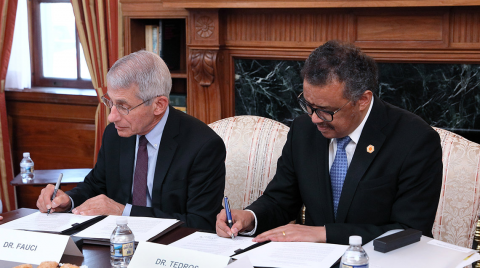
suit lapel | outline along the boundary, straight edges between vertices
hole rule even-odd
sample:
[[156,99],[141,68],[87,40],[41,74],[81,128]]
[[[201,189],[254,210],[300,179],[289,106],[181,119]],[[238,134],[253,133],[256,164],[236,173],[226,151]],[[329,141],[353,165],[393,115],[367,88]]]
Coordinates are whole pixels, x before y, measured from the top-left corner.
[[155,170],[153,186],[152,193],[152,207],[161,207],[161,190],[165,177],[173,159],[175,152],[177,148],[178,144],[174,139],[179,133],[180,119],[177,113],[180,113],[176,109],[169,105],[169,114],[162,136],[158,153],[156,166]]
[[135,156],[136,134],[131,137],[127,138],[121,138],[120,155],[120,164],[119,169],[120,183],[121,187],[120,188],[123,193],[120,196],[125,199],[121,201],[125,203],[131,203],[132,199],[133,176]]
[[[345,222],[346,217],[357,187],[359,182],[364,176],[366,171],[369,167],[380,150],[386,138],[381,130],[388,122],[384,105],[380,99],[374,96],[374,103],[368,119],[363,129],[353,157],[345,178],[337,212],[336,222],[341,223]],[[371,145],[374,147],[373,153],[369,153],[366,148]]]
[[315,128],[316,133],[316,137],[314,147],[316,152],[321,152],[315,154],[316,158],[317,167],[316,176],[316,184],[313,189],[319,189],[317,194],[314,195],[317,199],[315,203],[320,204],[322,209],[323,213],[318,215],[324,215],[325,222],[334,222],[334,217],[332,195],[331,186],[330,184],[328,163],[329,155],[329,144],[330,140],[323,137],[323,135]]

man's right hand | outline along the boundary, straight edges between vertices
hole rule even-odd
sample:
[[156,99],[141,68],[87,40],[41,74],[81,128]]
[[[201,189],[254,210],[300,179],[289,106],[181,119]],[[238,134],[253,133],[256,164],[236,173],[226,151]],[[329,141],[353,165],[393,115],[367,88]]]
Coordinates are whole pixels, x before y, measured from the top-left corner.
[[217,215],[216,228],[216,232],[218,236],[223,237],[231,237],[232,232],[236,237],[239,232],[251,231],[255,226],[255,219],[254,215],[250,211],[238,210],[231,210],[232,218],[234,223],[231,229],[227,226],[227,219],[225,209],[221,209],[223,210]]
[[50,212],[62,212],[70,210],[71,206],[71,201],[69,196],[59,189],[56,194],[56,197],[51,201],[50,201],[54,191],[55,185],[50,184],[45,187],[41,192],[37,201],[37,207],[39,208],[40,212],[45,213],[51,208]]

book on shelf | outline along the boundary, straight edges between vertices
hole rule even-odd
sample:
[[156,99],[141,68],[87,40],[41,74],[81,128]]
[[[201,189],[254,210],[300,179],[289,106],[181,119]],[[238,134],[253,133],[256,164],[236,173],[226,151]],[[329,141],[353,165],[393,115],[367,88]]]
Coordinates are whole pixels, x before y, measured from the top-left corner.
[[163,34],[163,26],[162,20],[159,20],[158,30],[157,39],[157,46],[158,50],[157,52],[159,56],[163,58],[163,51],[162,46],[163,40],[162,42]]
[[170,70],[180,70],[181,46],[183,30],[185,26],[184,20],[176,19],[169,19],[165,20],[159,20],[158,25],[145,25],[145,49],[160,55]]
[[158,26],[153,26],[152,29],[152,52],[153,52],[159,55],[158,46],[159,39],[158,32]]
[[145,28],[145,50],[153,52],[153,42],[152,44],[153,36],[153,25],[146,25]]
[[176,109],[182,111],[186,113],[186,95],[184,94],[170,94],[169,98],[170,102],[171,105]]

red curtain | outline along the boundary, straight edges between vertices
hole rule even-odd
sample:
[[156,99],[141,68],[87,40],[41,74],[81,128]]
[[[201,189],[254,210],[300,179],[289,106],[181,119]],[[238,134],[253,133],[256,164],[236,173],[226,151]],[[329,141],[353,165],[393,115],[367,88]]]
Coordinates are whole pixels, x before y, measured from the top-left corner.
[[97,94],[100,103],[97,109],[96,118],[95,161],[100,148],[103,132],[108,123],[107,120],[108,113],[107,109],[100,101],[100,97],[107,93],[106,76],[109,68],[115,63],[119,56],[118,23],[118,0],[71,0],[75,17],[76,25],[87,63],[92,78],[92,82]]
[[0,22],[0,94],[0,197],[3,204],[4,211],[9,211],[15,209],[15,199],[13,186],[10,185],[10,181],[13,180],[13,172],[12,157],[9,137],[7,116],[6,112],[5,91],[5,80],[11,52],[15,22],[16,13],[18,0],[0,0],[1,21]]

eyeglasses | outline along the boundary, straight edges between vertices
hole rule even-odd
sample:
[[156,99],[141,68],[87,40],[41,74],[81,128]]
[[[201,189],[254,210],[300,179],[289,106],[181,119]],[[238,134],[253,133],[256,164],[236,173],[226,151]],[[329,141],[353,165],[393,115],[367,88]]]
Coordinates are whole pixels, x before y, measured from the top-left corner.
[[102,101],[105,106],[111,109],[114,105],[115,106],[120,114],[127,115],[129,114],[129,112],[147,102],[159,96],[156,96],[145,101],[130,109],[118,104],[113,104],[113,101],[105,97],[105,96],[109,96],[106,94],[101,97],[101,99]]
[[302,110],[311,116],[315,112],[318,117],[322,120],[328,122],[334,121],[333,120],[333,115],[340,111],[341,109],[351,102],[349,101],[346,103],[341,107],[335,111],[331,111],[323,110],[317,108],[313,108],[304,98],[303,96],[303,92],[298,95],[297,100],[301,106]]

